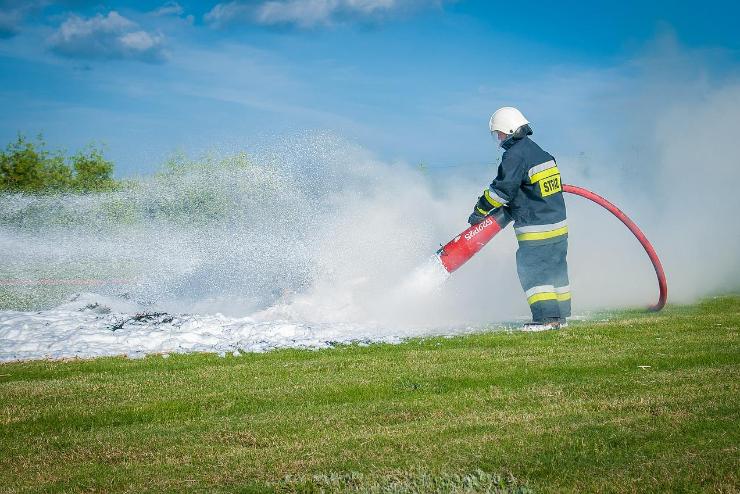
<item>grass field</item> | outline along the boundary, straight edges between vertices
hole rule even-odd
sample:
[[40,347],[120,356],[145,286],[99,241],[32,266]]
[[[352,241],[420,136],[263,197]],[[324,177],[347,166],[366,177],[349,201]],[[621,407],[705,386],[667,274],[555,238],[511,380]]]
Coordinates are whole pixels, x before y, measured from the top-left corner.
[[318,351],[279,351],[222,358],[210,355],[158,356],[132,361],[120,357],[87,361],[0,364],[0,492],[71,491],[160,491],[319,492],[323,491],[416,492],[738,492],[740,464],[740,296],[726,296],[689,307],[670,307],[661,314],[622,312],[605,321],[576,324],[557,333],[492,333],[460,337],[417,340],[398,345],[350,346]]

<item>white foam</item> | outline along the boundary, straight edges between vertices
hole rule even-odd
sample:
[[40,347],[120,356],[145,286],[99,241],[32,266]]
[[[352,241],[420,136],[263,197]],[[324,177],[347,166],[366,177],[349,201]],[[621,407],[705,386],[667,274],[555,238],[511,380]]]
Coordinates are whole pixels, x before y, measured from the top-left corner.
[[[468,325],[512,318],[524,298],[502,291],[491,301],[487,281],[501,272],[491,256],[477,260],[481,272],[463,271],[446,283],[447,275],[436,256],[425,262],[437,244],[464,228],[468,201],[480,186],[474,179],[445,180],[443,193],[415,168],[380,163],[364,150],[330,134],[279,139],[273,147],[233,156],[176,159],[158,174],[137,180],[134,186],[102,194],[42,195],[0,194],[0,274],[10,282],[25,280],[23,286],[8,285],[9,301],[28,299],[46,309],[78,290],[77,285],[95,286],[96,294],[79,294],[53,309],[36,312],[0,312],[0,360],[82,357],[204,351],[222,354],[290,347],[321,348],[335,343],[400,341],[407,337],[466,332]],[[294,199],[286,212],[286,190]],[[424,204],[423,214],[408,214]],[[500,253],[511,255],[512,247],[505,247]]]
[[[227,317],[221,314],[178,314],[106,311],[111,306],[133,306],[132,302],[91,294],[83,294],[55,309],[31,312],[10,311],[0,312],[0,362],[23,360],[83,358],[124,355],[134,359],[148,355],[199,352],[239,355],[244,352],[262,352],[280,348],[326,348],[336,344],[385,342],[398,343],[410,337],[465,333],[475,329],[469,327],[447,328],[427,328],[333,322],[302,322],[290,319],[288,314],[268,320],[264,312],[252,317]],[[277,309],[272,315],[279,315]]]

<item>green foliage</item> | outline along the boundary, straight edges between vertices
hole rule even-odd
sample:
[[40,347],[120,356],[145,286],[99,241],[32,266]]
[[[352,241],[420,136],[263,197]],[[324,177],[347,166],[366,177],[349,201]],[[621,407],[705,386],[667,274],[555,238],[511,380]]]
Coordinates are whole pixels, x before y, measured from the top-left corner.
[[60,192],[68,191],[72,188],[75,181],[72,171],[65,163],[64,157],[59,154],[47,159],[44,164],[44,178],[43,183],[47,191]]
[[112,190],[116,188],[116,182],[112,179],[113,167],[113,163],[104,158],[101,151],[93,145],[89,145],[86,152],[79,152],[71,158],[73,168],[75,173],[74,182],[74,189],[83,192],[92,192]]
[[76,192],[96,192],[116,189],[118,184],[112,177],[113,163],[104,158],[101,150],[93,145],[67,159],[61,151],[51,152],[45,149],[46,145],[41,135],[33,142],[20,133],[16,140],[7,145],[6,149],[0,153],[0,192],[43,193]]
[[[29,192],[37,192],[45,188],[45,165],[47,158],[43,151],[38,151],[32,142],[26,140],[23,136],[19,135],[16,141],[8,145],[5,152],[0,155],[0,175],[2,188],[7,190]],[[43,147],[43,143],[39,138],[40,147]]]
[[[275,199],[294,186],[281,170],[275,167],[256,164],[246,153],[227,156],[208,155],[194,159],[181,154],[172,156],[156,174],[118,181],[110,178],[111,163],[105,160],[98,148],[90,147],[70,159],[72,167],[67,167],[71,178],[52,189],[35,189],[38,193],[21,197],[0,194],[0,226],[34,229],[56,226],[79,227],[108,230],[126,226],[161,222],[183,226],[225,224],[236,220],[239,224],[258,224],[266,219],[265,211],[272,210]],[[113,191],[92,197],[83,192]],[[56,191],[78,194],[72,197],[49,193]],[[26,192],[30,189],[4,188],[11,191]],[[59,166],[60,174],[65,170]]]

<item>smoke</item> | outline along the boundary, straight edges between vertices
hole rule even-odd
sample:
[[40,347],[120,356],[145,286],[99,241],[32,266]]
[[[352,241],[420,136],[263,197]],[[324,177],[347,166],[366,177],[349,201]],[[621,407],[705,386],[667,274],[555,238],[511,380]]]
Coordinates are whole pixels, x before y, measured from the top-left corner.
[[507,318],[515,313],[502,300],[501,313],[489,307],[472,272],[442,287],[438,272],[422,269],[439,245],[462,229],[476,184],[459,177],[441,187],[433,185],[429,176],[414,168],[382,163],[363,149],[331,134],[316,133],[283,137],[260,147],[254,153],[206,157],[194,161],[181,157],[173,160],[158,174],[133,181],[123,191],[83,196],[41,196],[7,195],[0,197],[0,247],[4,253],[0,269],[5,279],[70,280],[107,279],[125,282],[95,288],[106,296],[122,296],[159,311],[251,316],[259,320],[441,326]]
[[[669,33],[658,39],[644,55],[629,64],[630,78],[620,79],[620,87],[590,100],[601,116],[586,119],[585,136],[601,136],[592,140],[598,143],[580,155],[568,151],[558,158],[567,182],[589,187],[613,201],[638,223],[655,247],[663,262],[669,285],[669,301],[686,303],[700,297],[740,289],[740,230],[737,219],[740,198],[735,185],[740,179],[740,142],[734,136],[740,120],[740,80],[735,73],[718,73],[707,68],[708,61],[723,57],[719,53],[684,50]],[[655,299],[657,291],[654,274],[645,254],[624,227],[606,213],[570,195],[567,199],[571,226],[571,271],[576,305],[581,308],[636,305]]]
[[[249,316],[261,321],[283,320],[435,327],[503,321],[527,316],[528,309],[514,269],[516,242],[510,229],[499,234],[486,249],[442,284],[440,275],[426,265],[435,250],[462,230],[474,201],[496,172],[461,168],[425,171],[399,163],[384,163],[361,147],[328,132],[285,136],[249,149],[250,155],[227,152],[195,160],[177,158],[158,175],[137,179],[126,190],[93,196],[0,197],[0,273],[7,278],[93,278],[129,280],[124,284],[98,287],[106,295],[124,296],[157,310]],[[740,229],[737,222],[740,142],[734,135],[740,121],[740,81],[732,74],[713,75],[700,69],[703,53],[683,53],[675,44],[660,42],[644,56],[619,69],[609,69],[600,74],[571,75],[548,95],[518,87],[518,99],[495,99],[479,109],[512,104],[535,109],[535,140],[557,157],[565,182],[588,187],[619,205],[643,229],[663,260],[669,283],[671,301],[684,302],[740,287]],[[576,313],[598,308],[647,305],[655,301],[657,290],[653,268],[632,235],[612,216],[587,201],[568,195],[571,283]],[[558,115],[567,115],[558,128]]]

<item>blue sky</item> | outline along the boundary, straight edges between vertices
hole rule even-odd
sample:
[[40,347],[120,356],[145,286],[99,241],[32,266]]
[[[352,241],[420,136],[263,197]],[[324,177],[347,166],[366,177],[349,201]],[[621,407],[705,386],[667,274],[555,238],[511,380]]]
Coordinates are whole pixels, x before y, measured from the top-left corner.
[[614,125],[612,115],[643,103],[648,93],[655,102],[738,76],[740,36],[735,29],[740,10],[738,2],[713,2],[710,7],[688,2],[526,2],[515,4],[489,1],[397,0],[263,0],[215,2],[94,2],[71,0],[65,2],[0,0],[0,139],[7,144],[19,131],[32,135],[42,132],[51,145],[74,151],[91,141],[104,141],[120,175],[150,172],[175,150],[196,154],[213,149],[250,149],[255,143],[305,131],[332,131],[366,147],[382,159],[438,165],[490,162],[494,154],[487,130],[488,115],[499,106],[518,105],[535,124],[536,132],[556,150],[594,150]]

